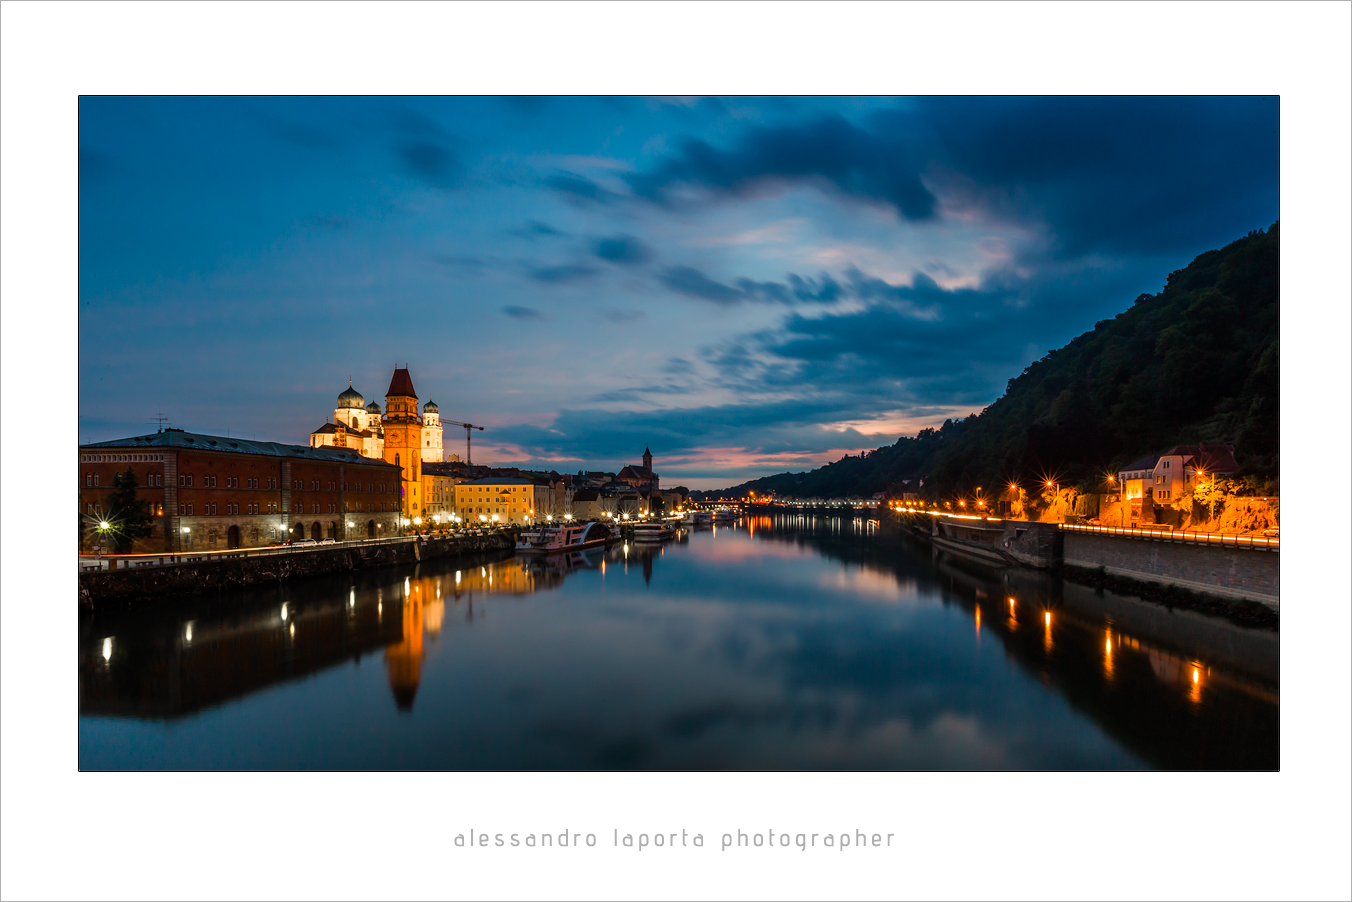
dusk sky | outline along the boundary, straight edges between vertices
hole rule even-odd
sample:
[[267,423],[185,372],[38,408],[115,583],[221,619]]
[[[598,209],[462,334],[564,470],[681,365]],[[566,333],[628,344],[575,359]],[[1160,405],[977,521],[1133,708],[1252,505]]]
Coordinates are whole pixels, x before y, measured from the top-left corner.
[[[625,98],[81,98],[79,106],[80,188],[79,436],[84,443],[150,432],[156,412],[188,430],[305,444],[348,384],[381,402],[394,366],[408,364],[421,400],[436,400],[444,418],[486,425],[475,437],[475,463],[614,470],[651,448],[664,484],[716,488],[765,474],[809,468],[985,408],[1029,362],[1121,311],[1195,256],[1278,219],[1278,101],[1274,98],[895,98],[647,99]],[[446,428],[446,450],[463,454],[464,430]]]

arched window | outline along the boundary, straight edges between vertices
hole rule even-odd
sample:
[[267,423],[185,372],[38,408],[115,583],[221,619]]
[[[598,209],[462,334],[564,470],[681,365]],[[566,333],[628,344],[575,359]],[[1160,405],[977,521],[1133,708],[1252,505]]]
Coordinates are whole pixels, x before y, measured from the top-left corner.
[[395,457],[395,461],[396,466],[400,466],[400,457],[397,453]]

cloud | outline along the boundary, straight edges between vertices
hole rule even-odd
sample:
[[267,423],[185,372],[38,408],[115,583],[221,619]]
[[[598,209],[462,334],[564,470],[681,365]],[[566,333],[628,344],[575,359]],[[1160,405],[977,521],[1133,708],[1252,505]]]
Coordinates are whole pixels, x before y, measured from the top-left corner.
[[531,240],[544,237],[564,237],[565,233],[560,231],[545,223],[532,219],[523,226],[509,230],[509,234]]
[[791,305],[798,303],[832,303],[845,296],[842,287],[827,274],[821,273],[818,279],[804,278],[790,272],[787,277],[787,284],[775,282],[762,282],[740,277],[734,287],[711,279],[698,269],[686,265],[664,268],[658,275],[658,280],[663,286],[676,293],[726,306],[750,301]]
[[658,276],[658,282],[673,292],[723,305],[735,304],[747,299],[741,291],[710,279],[700,271],[690,266],[677,266],[665,268]]
[[733,150],[719,150],[701,139],[686,138],[679,143],[679,150],[648,171],[626,175],[626,180],[636,195],[661,204],[669,203],[672,190],[684,186],[722,196],[746,196],[797,183],[813,184],[846,198],[889,205],[904,219],[921,222],[935,216],[936,199],[921,181],[914,155],[907,146],[887,142],[838,115],[824,115],[808,123],[779,126],[751,126],[742,133],[739,143]]
[[671,374],[691,374],[695,372],[695,368],[688,360],[678,357],[671,357],[661,368],[663,372]]
[[596,257],[618,265],[633,266],[646,262],[654,256],[654,251],[637,238],[630,235],[621,235],[610,238],[597,240],[593,245],[593,253]]
[[611,322],[619,324],[631,324],[643,320],[647,315],[646,311],[630,309],[610,309],[601,312],[601,317]]
[[604,204],[612,202],[619,196],[586,177],[567,172],[562,172],[546,179],[545,185],[562,195],[564,199],[572,203],[589,203]]
[[520,320],[540,320],[545,318],[540,311],[529,307],[512,305],[514,306],[504,306],[502,310],[507,316]]
[[408,171],[429,185],[443,189],[455,187],[463,177],[464,167],[459,155],[445,143],[418,139],[404,141],[397,144],[395,149]]
[[553,284],[564,284],[576,282],[592,278],[598,273],[594,267],[572,264],[550,266],[529,266],[526,273],[531,279],[541,282]]

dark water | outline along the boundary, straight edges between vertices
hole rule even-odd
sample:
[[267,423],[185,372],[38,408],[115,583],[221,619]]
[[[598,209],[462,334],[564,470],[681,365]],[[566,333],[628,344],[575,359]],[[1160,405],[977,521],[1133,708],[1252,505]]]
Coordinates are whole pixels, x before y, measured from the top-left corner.
[[530,565],[512,557],[432,562],[242,593],[168,602],[138,611],[87,614],[81,618],[79,752],[81,769],[1276,769],[1279,763],[1276,635],[1099,592],[1024,570],[996,571],[933,555],[927,545],[880,533],[864,520],[757,517],[656,547],[628,545]]

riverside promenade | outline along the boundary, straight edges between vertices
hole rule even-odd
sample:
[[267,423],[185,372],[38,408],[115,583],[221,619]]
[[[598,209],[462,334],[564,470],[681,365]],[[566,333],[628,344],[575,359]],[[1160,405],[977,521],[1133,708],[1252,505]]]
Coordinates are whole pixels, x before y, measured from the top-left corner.
[[108,569],[82,569],[79,575],[79,601],[85,608],[132,605],[174,596],[196,595],[215,591],[402,564],[446,557],[510,551],[515,547],[514,534],[505,530],[480,534],[409,536],[308,546],[178,554],[122,556],[99,562],[112,564]]
[[1041,523],[957,515],[904,512],[899,514],[912,532],[931,542],[934,547],[996,565],[1017,565],[1041,569],[1080,568],[1112,576],[1231,599],[1260,602],[1275,611],[1279,609],[1280,541],[1273,538]]

